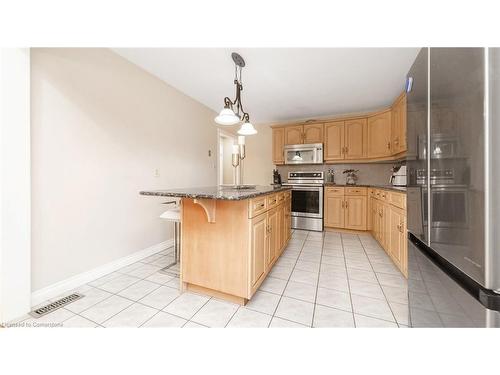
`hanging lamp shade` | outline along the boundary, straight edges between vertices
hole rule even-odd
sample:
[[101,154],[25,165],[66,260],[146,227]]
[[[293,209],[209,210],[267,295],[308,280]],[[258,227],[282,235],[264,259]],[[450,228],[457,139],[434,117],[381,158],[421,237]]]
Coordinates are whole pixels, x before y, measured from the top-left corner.
[[252,135],[257,134],[257,130],[254,127],[250,122],[247,121],[243,123],[237,133],[241,135]]
[[240,122],[240,118],[237,116],[235,114],[230,108],[223,108],[217,117],[215,117],[215,122],[220,125],[227,126],[231,126],[236,124]]

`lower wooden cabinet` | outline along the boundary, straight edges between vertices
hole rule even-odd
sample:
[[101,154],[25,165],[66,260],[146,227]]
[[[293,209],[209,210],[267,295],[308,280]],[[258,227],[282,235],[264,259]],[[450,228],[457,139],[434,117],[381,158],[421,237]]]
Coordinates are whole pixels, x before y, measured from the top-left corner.
[[374,237],[380,244],[391,258],[395,264],[406,277],[407,275],[407,246],[406,201],[406,195],[402,193],[382,191],[377,189],[371,189],[370,193],[371,219],[371,231]]
[[250,238],[251,242],[250,267],[250,280],[252,289],[262,279],[265,273],[266,265],[266,252],[268,246],[267,215],[264,213],[252,219],[251,222]]
[[279,217],[279,213],[277,208],[270,210],[267,214],[267,220],[268,242],[267,253],[266,262],[267,260],[266,266],[269,267],[273,264],[279,254],[280,246],[280,238]]
[[[284,192],[271,196],[266,196],[266,202],[271,202],[272,209],[267,208],[267,211],[261,213],[251,219],[250,227],[250,274],[251,294],[253,294],[270,270],[286,246],[291,235],[291,196],[290,192]],[[249,202],[250,209],[255,206],[260,207],[260,202]]]
[[350,188],[352,187],[333,187],[327,186],[325,190],[325,206],[324,210],[325,222],[326,227],[360,230],[366,230],[367,216],[367,189],[364,187]]
[[361,230],[366,230],[367,214],[367,196],[345,196],[345,222],[344,224],[346,229]]

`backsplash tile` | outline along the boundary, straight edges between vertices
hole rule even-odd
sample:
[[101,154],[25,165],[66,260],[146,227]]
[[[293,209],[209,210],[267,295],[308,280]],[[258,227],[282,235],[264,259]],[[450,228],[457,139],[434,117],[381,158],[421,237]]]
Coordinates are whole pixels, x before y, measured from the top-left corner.
[[310,165],[284,165],[276,167],[281,175],[282,181],[286,181],[288,177],[288,172],[303,171],[324,171],[326,180],[328,170],[333,168],[335,176],[335,182],[339,184],[345,184],[346,180],[346,175],[342,173],[345,169],[355,169],[359,170],[357,184],[376,185],[384,185],[388,184],[392,173],[391,168],[395,165],[400,165],[402,162],[396,162],[392,163],[377,163],[355,164],[332,164]]

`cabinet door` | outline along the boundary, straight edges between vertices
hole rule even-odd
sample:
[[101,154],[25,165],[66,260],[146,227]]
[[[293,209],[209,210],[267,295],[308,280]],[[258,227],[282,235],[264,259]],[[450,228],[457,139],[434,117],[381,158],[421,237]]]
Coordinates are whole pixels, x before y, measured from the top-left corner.
[[367,125],[368,131],[368,145],[367,156],[370,158],[385,157],[391,155],[391,114],[390,110],[374,116],[369,117]]
[[345,199],[345,228],[349,229],[358,230],[366,230],[367,202],[366,196],[346,196]]
[[382,245],[388,254],[389,253],[390,231],[390,205],[386,203],[382,203],[381,205],[382,211]]
[[325,199],[325,226],[331,227],[342,228],[344,227],[345,218],[344,209],[344,196],[331,196],[327,195]]
[[268,243],[267,214],[265,213],[255,217],[251,221],[251,229],[250,233],[251,245],[251,266],[250,264],[251,272],[251,286],[254,287],[261,279],[264,276],[266,268],[266,258]]
[[344,159],[344,121],[339,121],[337,122],[326,123],[324,128],[325,138],[324,157],[325,161],[340,160]]
[[362,119],[350,120],[345,121],[345,159],[361,159],[366,157],[367,137],[367,119],[366,118]]
[[274,261],[278,255],[279,249],[279,237],[280,239],[279,230],[279,221],[278,217],[279,215],[277,207],[268,212],[268,228],[269,232],[268,239],[268,250],[266,267],[269,268]]
[[285,240],[285,246],[288,241],[291,235],[291,199],[287,199],[286,201],[285,199],[285,235],[286,233]]
[[303,130],[304,138],[303,143],[307,144],[316,143],[323,143],[323,128],[324,130],[323,124],[307,124],[303,126]]
[[273,150],[273,163],[276,165],[280,164],[284,164],[284,148],[285,136],[285,132],[284,128],[276,128],[272,130]]
[[288,126],[284,128],[285,130],[285,144],[287,145],[302,144],[303,142],[303,128],[302,124],[297,126]]
[[404,237],[404,215],[401,209],[390,207],[390,216],[389,243],[388,250],[389,248],[389,253],[395,264],[401,269],[403,264],[404,255],[403,254],[405,238]]
[[280,255],[284,248],[284,246],[286,242],[286,230],[285,215],[286,205],[283,201],[278,208],[279,215],[278,216],[278,227],[279,239],[278,244],[279,242],[278,251],[278,256]]
[[400,132],[399,148],[400,152],[403,152],[407,151],[407,102],[406,93],[402,98],[400,104],[400,129],[399,134]]
[[391,128],[391,132],[392,154],[396,154],[400,152],[400,142],[401,136],[400,132],[401,126],[400,122],[401,120],[401,111],[400,100],[398,100],[393,107],[391,111],[392,121]]

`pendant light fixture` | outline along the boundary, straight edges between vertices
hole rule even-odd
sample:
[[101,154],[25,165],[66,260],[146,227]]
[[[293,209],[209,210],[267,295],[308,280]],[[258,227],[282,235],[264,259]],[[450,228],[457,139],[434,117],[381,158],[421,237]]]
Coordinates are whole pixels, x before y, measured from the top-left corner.
[[231,56],[235,64],[235,74],[234,83],[236,87],[236,96],[234,100],[232,100],[228,97],[224,97],[224,107],[215,119],[215,122],[224,126],[231,126],[243,122],[237,134],[244,135],[252,135],[258,133],[254,127],[250,122],[249,114],[245,111],[241,102],[241,91],[243,90],[242,79],[242,69],[245,65],[244,59],[237,53],[233,52]]

